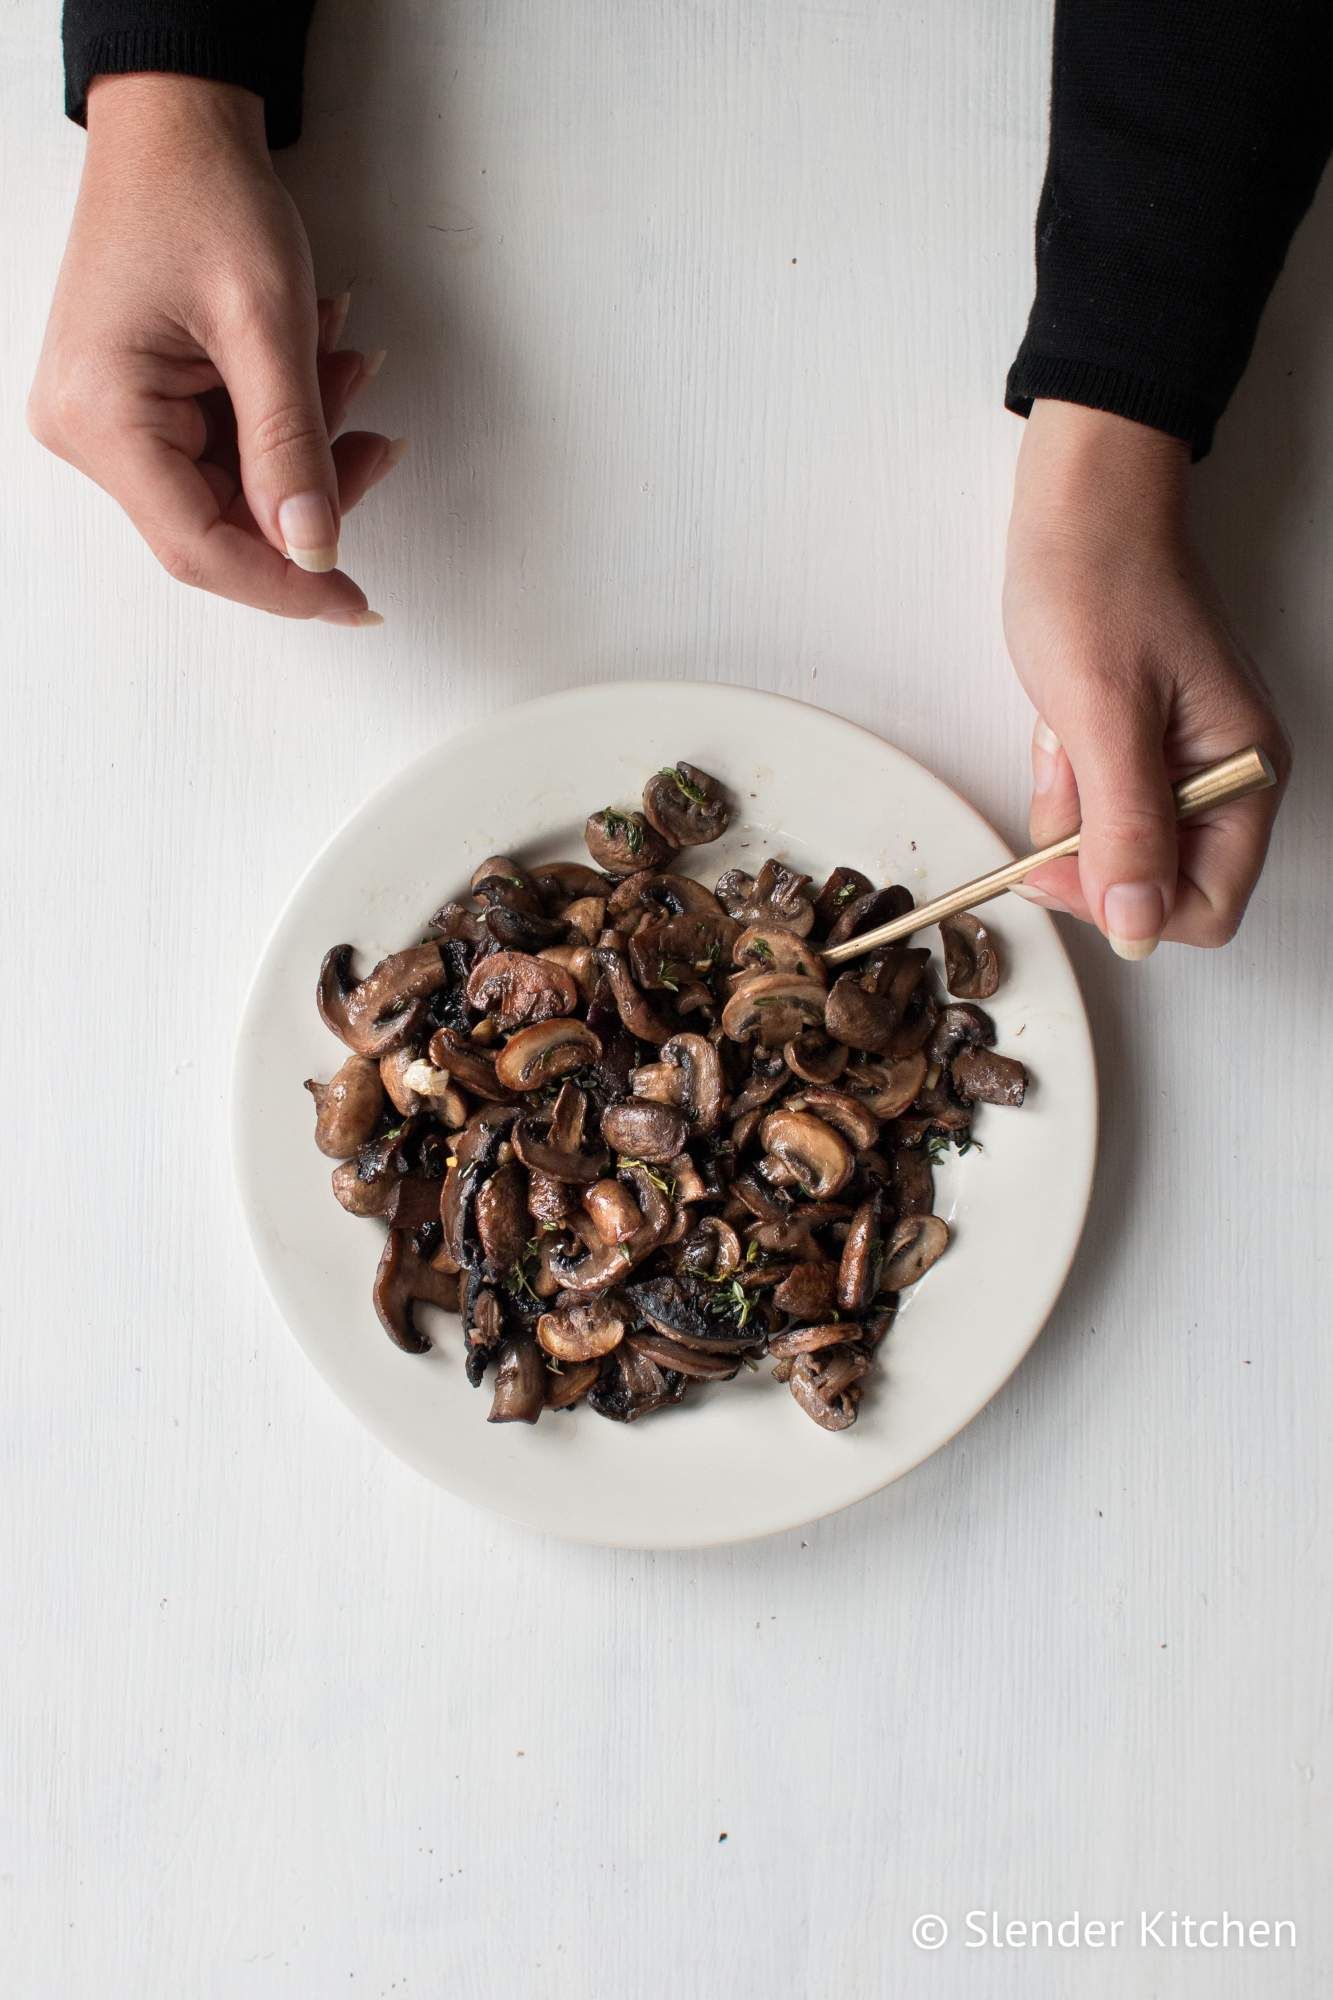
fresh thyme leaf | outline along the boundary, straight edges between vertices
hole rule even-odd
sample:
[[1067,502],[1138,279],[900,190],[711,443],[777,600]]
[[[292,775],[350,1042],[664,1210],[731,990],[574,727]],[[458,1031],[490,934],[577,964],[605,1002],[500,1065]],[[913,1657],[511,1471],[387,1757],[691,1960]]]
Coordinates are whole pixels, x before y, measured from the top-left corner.
[[932,1164],[938,1164],[947,1155],[949,1143],[946,1137],[942,1134],[935,1134],[930,1137],[927,1143],[927,1153]]
[[775,963],[775,955],[770,945],[762,937],[753,940],[751,947],[752,955],[761,962],[770,965]]
[[854,897],[857,893],[857,883],[853,880],[842,884],[835,893],[833,900],[835,907],[840,908]]
[[674,1196],[675,1186],[674,1181],[658,1173],[647,1163],[634,1157],[620,1156],[618,1166],[622,1168],[632,1168],[641,1171],[654,1186],[669,1197]]
[[669,961],[663,957],[659,959],[658,976],[658,984],[671,992],[680,992],[679,982],[670,976]]
[[663,767],[659,774],[670,779],[689,802],[700,805],[707,805],[708,801],[706,794],[685,777],[678,769]]
[[968,1134],[957,1144],[957,1150],[960,1156],[973,1150],[984,1151],[983,1145]]

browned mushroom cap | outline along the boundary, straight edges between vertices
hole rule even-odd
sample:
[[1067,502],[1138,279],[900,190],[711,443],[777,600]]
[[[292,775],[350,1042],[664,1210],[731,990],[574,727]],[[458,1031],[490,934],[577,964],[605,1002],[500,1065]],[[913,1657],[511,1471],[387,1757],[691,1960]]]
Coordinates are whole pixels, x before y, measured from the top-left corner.
[[764,1047],[778,1049],[808,1029],[824,1027],[826,994],[821,980],[786,972],[749,974],[729,997],[722,1015],[723,1030],[730,1039],[743,1043],[757,1038]]
[[493,1014],[499,1031],[507,1034],[520,1027],[572,1014],[578,1003],[578,990],[572,974],[552,962],[520,952],[500,950],[478,959],[469,975],[465,992],[468,1003],[476,1012]]
[[526,907],[537,910],[539,899],[537,887],[527,870],[507,855],[493,855],[484,860],[474,869],[469,886],[471,896],[486,903],[496,900],[509,901],[512,907]]
[[[835,1291],[838,1267],[827,1261],[807,1261],[795,1264],[773,1291],[773,1303],[783,1312],[800,1321],[820,1321],[834,1311],[836,1304]],[[844,1329],[834,1338],[846,1338]]]
[[877,1189],[856,1211],[845,1238],[837,1279],[837,1306],[842,1312],[858,1316],[869,1309],[879,1289],[884,1255],[882,1231],[883,1197]]
[[407,1352],[425,1353],[431,1345],[429,1338],[416,1327],[413,1307],[419,1302],[432,1304],[456,1313],[460,1296],[457,1277],[437,1268],[420,1254],[408,1231],[392,1228],[388,1234],[375,1279],[373,1298],[376,1313],[392,1340]]
[[684,1071],[667,1062],[659,1062],[633,1068],[630,1073],[630,1089],[635,1096],[668,1105],[678,1105],[683,1098],[687,1081]]
[[683,1150],[689,1132],[684,1114],[674,1107],[647,1099],[631,1098],[606,1106],[601,1119],[602,1136],[616,1152],[656,1165],[665,1164]]
[[803,937],[809,934],[814,924],[814,905],[808,893],[809,877],[791,870],[773,857],[763,863],[757,878],[738,870],[727,871],[716,884],[717,898],[729,915],[742,924],[777,923]]
[[598,1236],[603,1243],[617,1244],[629,1240],[642,1223],[642,1217],[639,1208],[629,1190],[615,1179],[603,1179],[588,1188],[583,1197],[583,1205],[591,1218]]
[[562,1182],[540,1170],[528,1169],[527,1202],[529,1214],[538,1225],[554,1229],[563,1223],[577,1208],[579,1200],[578,1183]]
[[385,1100],[378,1067],[372,1058],[353,1055],[344,1062],[327,1085],[310,1078],[304,1086],[313,1096],[316,1110],[315,1144],[326,1157],[346,1161],[372,1137]]
[[[404,1174],[391,1184],[382,1212],[383,1219],[391,1229],[415,1231],[431,1223],[439,1223],[443,1184],[443,1176],[428,1177],[416,1174]],[[452,1272],[457,1269],[456,1260],[443,1251],[435,1268]]]
[[387,1176],[377,1180],[368,1180],[362,1177],[355,1159],[349,1159],[335,1167],[331,1179],[334,1197],[347,1212],[360,1217],[381,1216],[393,1191],[395,1180]]
[[558,910],[559,919],[577,938],[590,947],[595,945],[606,923],[606,898],[604,894],[577,898]]
[[978,1006],[964,1003],[948,1005],[941,1010],[926,1045],[926,1053],[931,1064],[943,1066],[963,1047],[992,1046],[996,1035],[995,1027],[989,1016]]
[[597,1060],[603,1051],[600,1039],[579,1019],[559,1017],[521,1029],[508,1039],[496,1060],[496,1078],[507,1090],[524,1091],[538,1089]]
[[550,1180],[577,1186],[591,1185],[605,1173],[609,1161],[605,1147],[585,1145],[587,1097],[580,1088],[568,1081],[562,1085],[545,1132],[539,1119],[523,1119],[513,1128],[512,1141],[517,1158],[532,1172],[543,1174]]
[[[673,916],[641,918],[629,938],[629,956],[636,980],[644,987],[681,987],[712,974],[716,967],[729,958],[740,928],[716,906],[712,911],[689,911]],[[635,920],[628,916],[621,923]]]
[[592,948],[582,945],[555,945],[542,948],[537,955],[543,962],[548,962],[564,970],[573,978],[580,998],[585,1004],[590,1003],[594,995],[599,975]]
[[733,965],[744,970],[794,972],[826,984],[826,975],[821,956],[795,931],[773,922],[750,924],[736,936],[732,954]]
[[949,1072],[960,1095],[968,1102],[981,1101],[996,1105],[1020,1106],[1023,1102],[1028,1081],[1027,1071],[1022,1064],[989,1049],[970,1047],[955,1055]]
[[849,1066],[840,1080],[843,1090],[863,1100],[871,1111],[880,1119],[898,1118],[911,1106],[925,1083],[928,1071],[927,1057],[920,1051],[904,1058],[879,1062],[863,1062]]
[[510,1160],[496,1169],[479,1192],[476,1201],[476,1224],[483,1252],[493,1271],[498,1275],[506,1273],[523,1258],[530,1232],[526,1204],[525,1175],[517,1164]]
[[998,945],[993,935],[972,912],[963,912],[941,921],[940,927],[946,966],[946,984],[951,995],[970,1000],[983,1000],[993,996],[999,984],[1002,967]]
[[768,1114],[761,1127],[761,1140],[767,1152],[780,1162],[807,1195],[820,1200],[832,1197],[846,1185],[854,1169],[853,1154],[845,1139],[830,1125],[810,1113],[779,1109]]
[[582,1399],[597,1380],[601,1371],[601,1360],[595,1359],[588,1362],[546,1369],[545,1403],[547,1410],[564,1410],[572,1408]]
[[898,1221],[887,1245],[887,1257],[880,1281],[885,1290],[898,1291],[917,1281],[943,1254],[950,1240],[949,1226],[936,1215],[909,1215]]
[[788,1086],[791,1080],[781,1053],[757,1047],[752,1055],[750,1073],[733,1099],[730,1107],[733,1117],[740,1117],[757,1107],[767,1104]]
[[625,1311],[614,1298],[602,1297],[543,1314],[537,1319],[537,1339],[546,1352],[561,1361],[580,1362],[603,1356],[620,1344],[630,1324]]
[[893,1202],[900,1220],[910,1216],[927,1215],[932,1211],[934,1192],[933,1167],[924,1146],[901,1147],[893,1156],[892,1169]]
[[697,1033],[683,1033],[673,1037],[661,1047],[662,1064],[672,1067],[682,1079],[683,1087],[675,1101],[695,1135],[707,1135],[716,1131],[720,1125],[727,1094],[719,1051],[714,1042]]
[[853,868],[839,866],[832,871],[815,897],[815,918],[817,930],[826,934],[840,914],[858,897],[871,893],[874,886],[870,878]]
[[845,1045],[834,1041],[822,1030],[808,1029],[783,1045],[783,1059],[788,1069],[800,1080],[813,1084],[833,1084],[840,1078],[847,1065],[849,1052]]
[[[438,1068],[427,1060],[418,1058],[405,1064],[395,1075],[403,1102],[413,1110],[427,1109],[451,1129],[462,1126],[469,1116],[467,1099],[447,1069]],[[492,1074],[487,1088],[489,1093],[499,1093]]]
[[408,1045],[380,1059],[379,1074],[383,1090],[399,1113],[405,1117],[413,1114],[422,1109],[421,1098],[405,1083],[405,1072],[420,1055],[419,1047]]
[[545,1397],[547,1372],[540,1350],[532,1340],[527,1338],[509,1342],[501,1349],[491,1409],[487,1420],[492,1423],[515,1422],[535,1423],[540,1416]]
[[595,862],[613,876],[626,877],[638,872],[663,868],[675,854],[675,847],[647,822],[642,813],[622,811],[609,807],[590,816],[585,825],[585,841]]
[[379,1058],[419,1036],[424,1020],[424,999],[446,982],[448,975],[438,944],[433,941],[384,958],[365,979],[354,983],[351,978],[352,946],[343,944],[332,949],[323,960],[317,990],[317,1004],[324,1024],[358,1054]]
[[820,1427],[835,1431],[847,1428],[855,1421],[862,1388],[862,1379],[871,1366],[870,1355],[848,1346],[830,1348],[819,1354],[804,1354],[793,1362],[788,1380],[792,1394],[800,1406]]
[[881,890],[870,890],[846,902],[829,927],[826,941],[831,947],[878,925],[895,921],[914,907],[911,892],[901,885],[893,885]]
[[643,793],[644,814],[652,827],[676,848],[706,844],[719,838],[727,829],[731,813],[719,781],[697,767],[683,761],[663,769],[648,780]]
[[573,1264],[559,1248],[551,1250],[550,1268],[572,1303],[589,1299],[623,1279],[631,1268],[641,1262],[664,1242],[675,1218],[671,1200],[657,1184],[648,1169],[634,1162],[623,1162],[618,1176],[635,1194],[642,1217],[639,1228],[625,1241],[590,1251],[578,1262]]
[[929,964],[929,952],[923,948],[892,947],[876,956],[865,970],[854,970],[839,976],[829,994],[825,1014],[827,1033],[853,1048],[879,1054],[887,1051]]
[[842,1133],[854,1149],[859,1152],[874,1145],[879,1135],[879,1119],[862,1099],[838,1088],[819,1085],[794,1093],[786,1100],[786,1107],[795,1111],[807,1110]]
[[650,1005],[633,980],[624,954],[613,946],[602,946],[594,953],[594,957],[605,978],[622,1024],[633,1035],[643,1041],[660,1044],[670,1039],[675,1026],[661,1018]]
[[[487,1100],[502,1099],[510,1094],[497,1078],[494,1057],[484,1048],[450,1028],[441,1028],[432,1036],[429,1046],[430,1061],[438,1069],[446,1071],[461,1085]],[[413,1081],[412,1088],[420,1089],[420,1082]]]

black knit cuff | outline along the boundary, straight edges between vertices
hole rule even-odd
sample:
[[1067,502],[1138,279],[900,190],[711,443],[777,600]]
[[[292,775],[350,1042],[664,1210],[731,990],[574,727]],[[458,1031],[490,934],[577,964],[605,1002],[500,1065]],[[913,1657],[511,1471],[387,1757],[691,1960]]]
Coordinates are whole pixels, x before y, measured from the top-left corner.
[[299,137],[301,124],[304,36],[283,35],[278,28],[262,51],[249,36],[239,40],[225,31],[158,25],[87,34],[72,28],[67,14],[64,49],[66,115],[84,126],[88,87],[97,76],[155,72],[191,76],[248,89],[264,100],[267,138],[270,148],[286,146]]
[[1196,398],[1159,383],[1122,370],[1071,357],[1033,351],[1024,343],[1007,377],[1005,403],[1008,409],[1026,418],[1037,399],[1064,401],[1102,410],[1162,431],[1189,444],[1194,460],[1200,460],[1211,448],[1217,413]]

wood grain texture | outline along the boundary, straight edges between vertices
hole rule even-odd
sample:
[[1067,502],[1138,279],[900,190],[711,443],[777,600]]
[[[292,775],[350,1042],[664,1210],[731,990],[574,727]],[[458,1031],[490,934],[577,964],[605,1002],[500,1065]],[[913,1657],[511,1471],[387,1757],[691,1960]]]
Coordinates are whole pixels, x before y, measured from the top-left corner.
[[[461,1508],[393,1464],[333,1405],[262,1298],[229,1187],[224,1107],[232,1036],[248,971],[291,880],[335,823],[408,755],[468,718],[551,687],[620,676],[712,675],[825,702],[920,754],[1021,840],[1028,716],[1005,664],[996,603],[1016,429],[999,391],[1026,310],[1049,40],[1045,2],[461,0],[320,0],[306,140],[283,168],[307,213],[323,282],[355,281],[354,335],[391,351],[371,408],[413,453],[349,534],[351,564],[389,620],[376,635],[277,626],[170,587],[106,501],[29,442],[20,415],[83,148],[61,118],[53,10],[12,0],[0,116],[4,654],[0,907],[10,1006],[0,1056],[5,1178],[0,1340],[4,1632],[0,1713],[0,1991],[16,2000],[267,2000],[299,1995],[807,1996],[1312,1996],[1329,1986],[1329,1262],[1328,632],[1333,628],[1333,195],[1303,228],[1236,407],[1198,481],[1205,536],[1237,615],[1294,724],[1299,770],[1260,900],[1230,951],[1124,967],[1075,938],[1106,1076],[1105,1160],[1086,1246],[1052,1326],[1011,1387],[946,1452],[877,1500],[797,1536],[706,1557],[610,1555],[548,1544]],[[1156,1907],[1294,1917],[1294,1954],[915,1952],[913,1915],[1131,1913]]]

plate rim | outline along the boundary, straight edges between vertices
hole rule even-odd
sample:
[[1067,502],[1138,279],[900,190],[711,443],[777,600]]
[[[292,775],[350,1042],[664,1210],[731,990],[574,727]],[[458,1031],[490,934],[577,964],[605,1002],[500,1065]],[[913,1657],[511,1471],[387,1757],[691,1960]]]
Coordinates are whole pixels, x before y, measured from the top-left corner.
[[282,1303],[267,1249],[251,1217],[256,1204],[246,1152],[247,1134],[242,1113],[243,1070],[256,1019],[258,990],[278,941],[307,885],[351,825],[371,813],[447,747],[455,750],[487,737],[505,721],[587,697],[641,696],[666,686],[710,699],[720,695],[739,696],[814,714],[869,741],[943,790],[1012,858],[1009,843],[971,800],[920,760],[871,728],[819,702],[737,682],[664,677],[578,683],[517,703],[503,705],[437,738],[385,777],[339,819],[296,877],[267,929],[237,1012],[228,1082],[227,1121],[232,1178],[247,1237],[268,1299],[279,1320],[335,1402],[399,1461],[459,1505],[481,1508],[541,1538],[586,1547],[672,1551],[740,1546],[816,1524],[876,1497],[953,1443],[1013,1379],[1043,1333],[1066,1286],[1083,1242],[1095,1184],[1100,1146],[1100,1074],[1090,1020],[1073,960],[1050,914],[1031,905],[1064,964],[1077,1005],[1076,1021],[1088,1067],[1090,1088],[1086,1154],[1077,1204],[1078,1224],[1028,1334],[1003,1376],[991,1385],[951,1429],[866,1492],[799,1515],[794,1521],[710,1535],[623,1538],[536,1523],[524,1513],[508,1511],[502,1498],[481,1500],[450,1487],[384,1430],[374,1410],[347,1397]]

